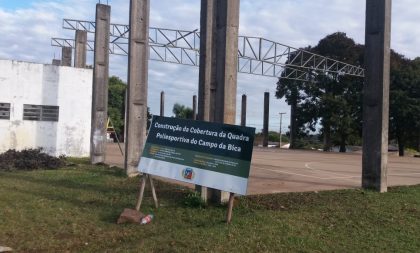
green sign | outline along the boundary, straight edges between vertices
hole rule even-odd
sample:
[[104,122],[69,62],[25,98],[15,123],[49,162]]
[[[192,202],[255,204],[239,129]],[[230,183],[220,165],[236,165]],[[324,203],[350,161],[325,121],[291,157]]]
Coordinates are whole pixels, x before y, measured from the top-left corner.
[[138,168],[140,172],[163,177],[244,195],[246,194],[255,133],[255,128],[243,127],[232,125],[154,116],[152,122],[142,156]]

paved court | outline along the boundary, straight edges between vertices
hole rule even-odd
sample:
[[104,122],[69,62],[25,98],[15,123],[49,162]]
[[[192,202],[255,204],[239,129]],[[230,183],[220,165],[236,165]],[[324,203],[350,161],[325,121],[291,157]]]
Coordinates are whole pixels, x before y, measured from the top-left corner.
[[[333,153],[329,153],[314,151],[305,151],[254,148],[248,190],[248,194],[258,194],[284,192],[292,192],[315,191],[352,188],[360,188],[361,184],[361,162],[362,158],[361,154],[354,153],[350,154]],[[398,157],[395,153],[389,156],[388,178],[389,186],[420,184],[420,158],[406,157]],[[107,164],[123,167],[123,158],[119,150],[117,145],[112,143],[107,145]]]

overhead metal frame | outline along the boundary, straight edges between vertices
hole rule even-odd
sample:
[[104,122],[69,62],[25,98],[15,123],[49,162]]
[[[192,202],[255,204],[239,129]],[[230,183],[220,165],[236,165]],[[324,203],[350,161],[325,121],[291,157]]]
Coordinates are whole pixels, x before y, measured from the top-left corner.
[[[280,63],[269,63],[256,60],[245,57],[238,56],[238,72],[241,73],[273,77],[279,77],[287,79],[292,79],[296,80],[307,81],[308,72],[292,66],[285,66]],[[199,65],[199,52],[196,50],[160,45],[149,44],[150,50],[149,59],[155,61],[165,62],[198,67]],[[114,55],[127,56],[128,54],[128,43],[124,42],[110,42],[109,53]],[[74,48],[75,40],[73,39],[57,38],[51,38],[51,46],[58,47],[69,47]],[[94,51],[94,41],[88,39],[87,44],[87,51]],[[289,71],[284,72],[285,68]]]
[[[359,77],[364,77],[364,70],[362,67],[349,64],[276,42],[260,37],[238,36],[238,72],[242,73],[272,77],[305,81],[309,80],[309,73],[324,73],[356,76]],[[191,66],[199,66],[199,59],[200,34],[197,30],[189,31],[154,27],[150,27],[149,32],[150,60],[173,63]],[[124,56],[128,55],[128,38],[129,26],[121,24],[111,24],[110,31],[111,40],[110,43],[110,54],[120,55]],[[91,33],[95,33],[95,22],[71,19],[63,19],[63,28],[73,30],[82,30]],[[51,38],[51,46],[64,47],[62,46],[74,47],[74,39]],[[87,50],[93,51],[93,41],[88,41]]]

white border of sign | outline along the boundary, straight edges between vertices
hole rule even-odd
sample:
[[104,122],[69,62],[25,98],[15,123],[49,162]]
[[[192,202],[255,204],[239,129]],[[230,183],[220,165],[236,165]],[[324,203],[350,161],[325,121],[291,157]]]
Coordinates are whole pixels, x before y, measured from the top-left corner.
[[[248,178],[244,178],[211,171],[187,166],[183,165],[170,163],[163,161],[142,157],[139,164],[138,168],[140,172],[177,180],[188,183],[200,185],[229,192],[233,192],[238,194],[245,195],[247,192]],[[189,169],[192,173],[191,179],[184,178],[184,173],[186,169]]]

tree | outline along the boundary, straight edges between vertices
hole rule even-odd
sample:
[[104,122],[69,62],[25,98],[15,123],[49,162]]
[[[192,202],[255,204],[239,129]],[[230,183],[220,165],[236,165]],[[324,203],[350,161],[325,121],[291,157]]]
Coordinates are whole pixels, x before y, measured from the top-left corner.
[[284,79],[280,78],[277,83],[277,87],[275,96],[280,99],[284,97],[287,104],[291,106],[290,119],[290,144],[289,149],[293,149],[297,148],[297,144],[296,144],[298,136],[299,128],[300,128],[297,123],[297,118],[296,114],[297,114],[298,105],[300,102],[301,98],[299,95],[299,87],[303,82],[300,81]]
[[175,103],[173,107],[172,113],[173,112],[176,118],[191,119],[193,118],[193,109],[190,108],[185,106],[178,103]]
[[[277,97],[285,96],[287,101],[291,106],[292,114],[299,113],[299,117],[292,116],[291,122],[298,125],[297,129],[302,128],[299,132],[308,134],[308,130],[313,131],[319,124],[322,126],[321,130],[324,141],[324,151],[330,150],[332,144],[340,144],[340,151],[344,152],[346,143],[350,137],[360,136],[361,128],[361,93],[363,81],[361,78],[349,77],[341,74],[325,72],[319,73],[308,71],[308,82],[290,81],[284,81],[280,80],[277,84]],[[363,57],[363,47],[357,44],[344,33],[335,33],[327,36],[319,42],[317,46],[313,48],[309,47],[306,50],[337,60],[357,65],[361,65]],[[291,136],[298,130],[291,128]],[[295,145],[292,140],[291,146]]]
[[[340,151],[345,152],[345,146],[349,139],[360,139],[361,129],[361,93],[363,82],[362,78],[345,76],[347,75],[328,72],[316,72],[313,70],[302,70],[307,72],[308,81],[304,81],[286,80],[280,79],[277,85],[276,97],[280,98],[285,97],[286,101],[291,107],[291,148],[297,147],[293,137],[298,136],[310,135],[310,131],[315,131],[318,126],[321,125],[321,132],[324,139],[324,150],[329,151],[332,145],[336,144],[340,145]],[[363,47],[357,44],[344,33],[339,32],[327,36],[323,39],[314,47],[307,47],[305,50],[337,60],[356,65],[361,65],[363,58]],[[281,75],[287,76],[287,68]]]
[[108,114],[113,124],[115,130],[118,135],[123,135],[124,128],[125,106],[126,83],[116,76],[109,77],[108,98]]
[[[276,93],[275,95],[278,99],[285,98],[286,103],[291,106],[290,119],[290,133],[289,131],[290,144],[289,149],[295,149],[301,147],[298,143],[299,138],[304,136],[307,128],[315,130],[314,118],[312,117],[313,113],[305,113],[310,111],[310,107],[308,110],[304,110],[301,103],[305,99],[305,95],[303,91],[303,87],[307,85],[307,82],[296,80],[283,78],[291,74],[294,70],[286,68],[282,73],[277,83]],[[289,63],[296,55],[295,53],[291,53],[286,63]],[[300,71],[308,71],[304,69],[294,68]],[[310,47],[302,49],[305,50],[310,51]]]
[[[345,151],[346,144],[353,144],[360,145],[362,129],[362,96],[363,78],[328,72],[316,73],[307,69],[308,82],[280,79],[277,83],[276,97],[285,98],[287,103],[291,106],[291,127],[290,132],[292,148],[298,146],[295,142],[293,136],[305,136],[321,125],[320,131],[324,140],[324,150],[329,150],[332,145],[339,145],[341,153]],[[390,122],[389,127],[390,137],[397,140],[399,147],[399,154],[403,156],[405,147],[415,148],[420,151],[420,58],[409,60],[403,56],[391,50],[391,74],[390,97]],[[364,55],[364,46],[357,44],[344,33],[339,32],[327,36],[323,39],[313,48],[309,47],[305,50],[340,61],[355,65],[363,65]],[[287,69],[281,73],[283,77],[288,75]]]
[[[361,115],[362,95],[363,79],[358,77],[354,77],[343,74],[331,73],[323,73],[316,76],[316,88],[307,91],[308,95],[314,98],[311,100],[318,102],[319,110],[319,116],[322,127],[321,129],[324,139],[324,151],[328,151],[334,143],[340,145],[340,152],[345,152],[349,137],[360,136],[361,130]],[[347,37],[345,33],[339,32],[327,36],[319,42],[317,46],[313,48],[314,52],[333,59],[355,65],[362,65],[363,61],[363,47],[355,43],[352,39]]]
[[[108,97],[108,115],[110,118],[114,127],[116,133],[117,133],[121,140],[124,135],[125,113],[125,103],[127,84],[118,77],[113,76],[109,78]],[[151,123],[152,115],[148,106],[147,108],[147,129],[149,129]]]
[[412,66],[413,70],[416,75],[415,80],[414,80],[409,93],[411,96],[411,101],[413,101],[412,108],[412,114],[414,122],[414,124],[410,126],[414,127],[412,134],[414,138],[411,139],[412,143],[412,145],[419,153],[420,151],[420,58],[418,57],[412,61]]
[[420,151],[419,144],[420,140],[420,57],[411,61],[402,56],[392,51],[391,58],[392,59],[391,66],[390,104],[390,136],[398,141],[399,156],[402,156],[406,155],[404,151],[407,146],[415,148]]

